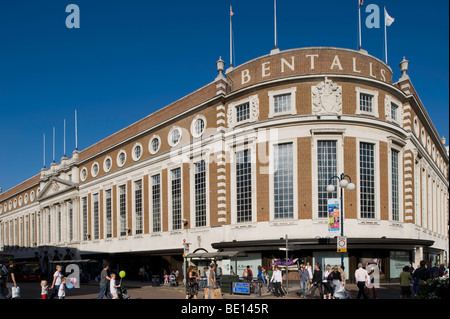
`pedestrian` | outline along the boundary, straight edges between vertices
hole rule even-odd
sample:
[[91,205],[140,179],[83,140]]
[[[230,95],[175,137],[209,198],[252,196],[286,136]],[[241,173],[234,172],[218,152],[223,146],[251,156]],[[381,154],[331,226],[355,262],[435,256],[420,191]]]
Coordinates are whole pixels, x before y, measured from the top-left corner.
[[278,265],[275,265],[271,281],[273,284],[276,297],[280,297],[280,294],[284,299],[285,295],[282,288],[282,273],[280,269],[279,270]]
[[50,295],[49,299],[52,299],[58,295],[59,289],[61,283],[61,279],[63,278],[62,270],[62,266],[57,264],[55,272],[53,275],[52,286],[51,284],[50,290],[52,290],[52,294]]
[[216,266],[213,262],[212,264],[211,262],[207,277],[207,287],[209,288],[209,292],[207,296],[205,296],[205,299],[211,299],[211,291],[214,289],[216,289],[216,281],[215,272]]
[[368,273],[367,272],[363,267],[362,263],[360,263],[358,264],[358,268],[355,272],[355,281],[356,279],[358,290],[359,288],[357,299],[360,299],[361,295],[362,295],[364,299],[367,299],[367,296],[364,290],[368,277]]
[[6,288],[6,284],[8,273],[6,266],[1,263],[0,264],[0,299],[6,299],[5,293],[4,292]]
[[100,290],[97,299],[102,299],[105,294],[107,299],[112,299],[111,295],[109,291],[109,282],[111,279],[109,276],[109,264],[104,262],[103,267],[103,268],[100,275]]
[[271,283],[271,279],[273,275],[273,270],[272,266],[269,266],[269,268],[267,274],[268,278],[267,283],[267,292],[268,292],[272,291],[272,287],[273,288]]
[[144,281],[145,275],[145,269],[143,265],[139,270],[138,275],[140,278],[142,283]]
[[42,280],[40,286],[41,284],[41,298],[44,299],[48,299],[48,284],[46,280]]
[[313,276],[312,268],[309,262],[306,262],[306,264],[305,268],[308,272],[310,278],[310,282],[309,280],[307,286],[307,294],[310,294],[311,284],[311,280]]
[[373,266],[370,271],[371,272],[368,272],[369,277],[369,281],[367,284],[368,289],[371,289],[372,291],[372,295],[374,299],[378,299],[375,288],[375,270]]
[[400,278],[401,292],[400,297],[401,299],[408,298],[412,295],[411,294],[410,282],[412,278],[410,273],[409,270],[409,266],[405,266],[400,274]]
[[65,299],[66,294],[65,296],[66,281],[66,277],[62,277],[61,280],[61,282],[59,286],[58,293],[58,299]]
[[323,273],[322,285],[323,287],[323,293],[324,299],[331,299],[332,290],[331,283],[333,277],[331,269],[331,267],[328,263],[328,266],[327,264]]
[[119,299],[118,292],[117,288],[120,288],[121,286],[121,285],[116,283],[116,275],[115,273],[111,273],[110,276],[111,280],[110,281],[110,291],[112,299]]
[[309,273],[306,269],[306,265],[302,264],[299,270],[300,284],[300,298],[302,298],[302,299],[306,298],[307,292],[308,282],[309,284],[311,277],[310,279]]
[[323,298],[322,283],[322,277],[323,279],[322,271],[320,267],[320,264],[316,263],[314,269],[313,275],[311,281],[312,287],[311,285],[310,296],[313,297],[314,297],[315,291],[317,289],[319,289],[319,295],[321,300]]
[[193,266],[189,266],[188,271],[188,276],[186,284],[186,299],[197,299],[198,289],[196,284],[199,279],[199,277]]
[[249,282],[251,282],[253,279],[253,273],[249,265],[248,264],[246,268],[247,276],[246,280]]
[[169,286],[169,276],[165,270],[164,273],[164,286]]
[[[333,299],[337,298],[336,297],[336,292],[339,291],[340,291],[342,285],[341,284],[342,280],[341,275],[341,273],[339,269],[339,266],[335,265],[333,268],[332,273],[333,274],[332,279],[332,284],[333,286],[332,291]],[[338,296],[339,299],[339,293],[337,296]]]
[[345,288],[346,282],[345,268],[342,264],[339,269],[340,273],[340,277],[341,279],[339,288],[335,289],[334,293],[334,297],[338,299],[345,299],[349,298],[349,294],[347,292]]
[[413,278],[413,285],[414,297],[418,296],[417,295],[417,291],[421,281],[425,279],[426,269],[425,264],[426,266],[426,262],[423,260],[421,261],[420,262],[420,267],[415,269],[413,272],[412,276]]
[[263,285],[266,286],[267,286],[267,281],[268,283],[267,277],[267,273],[264,267],[262,267],[261,272],[262,270],[262,275]]

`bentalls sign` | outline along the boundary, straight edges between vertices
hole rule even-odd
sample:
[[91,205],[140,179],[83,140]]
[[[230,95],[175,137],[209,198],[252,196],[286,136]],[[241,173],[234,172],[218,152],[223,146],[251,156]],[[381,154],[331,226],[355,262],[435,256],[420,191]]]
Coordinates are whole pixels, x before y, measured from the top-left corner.
[[367,54],[363,51],[356,51],[344,49],[330,48],[308,48],[302,49],[290,50],[256,59],[242,65],[236,68],[227,70],[227,74],[231,79],[233,83],[233,89],[238,89],[245,86],[282,77],[305,76],[322,74],[338,74],[356,76],[360,77],[363,76],[379,80],[390,83],[392,82],[392,71],[388,66],[378,59]]

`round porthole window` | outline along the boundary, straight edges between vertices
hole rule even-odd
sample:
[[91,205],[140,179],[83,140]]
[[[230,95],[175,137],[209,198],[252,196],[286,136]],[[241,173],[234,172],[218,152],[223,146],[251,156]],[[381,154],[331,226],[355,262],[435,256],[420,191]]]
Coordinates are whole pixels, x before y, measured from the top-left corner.
[[132,155],[132,157],[134,161],[138,161],[141,157],[142,155],[142,151],[143,149],[141,143],[136,143],[133,148]]
[[87,177],[88,172],[86,168],[84,168],[86,167],[82,168],[80,175],[81,180],[84,181],[88,178]]
[[205,117],[201,115],[197,115],[192,122],[191,127],[191,133],[194,138],[197,138],[201,136],[204,132],[206,127],[206,119]]
[[181,129],[178,127],[173,127],[170,131],[169,133],[168,140],[169,145],[172,147],[176,146],[180,141],[181,139]]
[[125,166],[124,165],[126,161],[126,152],[123,150],[121,150],[118,155],[117,158],[117,163],[119,167]]
[[159,136],[158,135],[154,135],[150,140],[149,145],[149,150],[152,155],[156,154],[159,150],[161,145],[161,141]]
[[110,156],[107,156],[105,159],[103,164],[103,168],[105,172],[109,172],[112,166],[112,160]]

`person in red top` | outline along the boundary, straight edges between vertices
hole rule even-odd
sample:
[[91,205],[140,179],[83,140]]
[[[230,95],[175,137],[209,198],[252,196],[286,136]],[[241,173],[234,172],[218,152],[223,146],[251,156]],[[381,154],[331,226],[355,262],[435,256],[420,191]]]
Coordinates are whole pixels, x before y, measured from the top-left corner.
[[247,270],[246,268],[247,272],[247,279],[248,281],[252,281],[253,277],[253,275],[252,270],[251,270],[249,265],[247,265]]

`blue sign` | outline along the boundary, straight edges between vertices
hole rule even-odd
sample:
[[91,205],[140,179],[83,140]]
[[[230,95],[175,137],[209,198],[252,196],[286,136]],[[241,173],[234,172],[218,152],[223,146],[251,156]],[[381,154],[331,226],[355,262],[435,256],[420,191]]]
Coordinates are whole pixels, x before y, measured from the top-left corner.
[[233,286],[232,292],[235,294],[246,294],[250,295],[250,283],[238,282],[233,282]]

